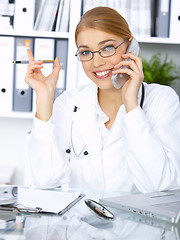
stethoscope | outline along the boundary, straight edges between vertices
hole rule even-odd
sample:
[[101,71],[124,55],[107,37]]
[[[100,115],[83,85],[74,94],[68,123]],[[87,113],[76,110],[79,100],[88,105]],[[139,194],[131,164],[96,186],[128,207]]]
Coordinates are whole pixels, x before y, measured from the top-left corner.
[[[73,123],[72,121],[71,126],[71,132],[70,130],[71,134],[71,136],[70,143],[71,141],[70,148],[66,149],[66,153],[70,155],[72,157],[84,157],[88,155],[89,155],[89,153],[86,149],[86,145],[83,147],[81,151],[77,154],[74,148],[72,139]],[[74,106],[74,108],[73,112],[77,112],[78,109],[77,106]]]
[[[71,136],[71,144],[70,148],[66,149],[66,153],[73,157],[84,157],[89,155],[89,153],[86,149],[86,145],[83,147],[80,153],[76,154],[75,150],[72,143],[72,133]],[[143,108],[144,101],[145,95],[145,88],[143,82],[142,85],[142,91],[140,103],[140,107]],[[78,108],[77,106],[74,106],[74,108],[73,112],[77,112]],[[72,132],[73,122],[71,125],[71,134]]]

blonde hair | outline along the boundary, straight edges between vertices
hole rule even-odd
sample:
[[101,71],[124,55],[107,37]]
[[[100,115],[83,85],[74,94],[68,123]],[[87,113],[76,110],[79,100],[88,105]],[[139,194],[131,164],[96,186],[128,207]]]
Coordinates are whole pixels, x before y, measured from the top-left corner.
[[75,41],[77,46],[77,38],[79,33],[87,28],[90,28],[95,29],[116,35],[124,39],[124,40],[130,38],[132,35],[128,24],[124,18],[115,10],[111,8],[107,7],[96,7],[86,12],[81,18],[81,19],[76,28],[75,35]]

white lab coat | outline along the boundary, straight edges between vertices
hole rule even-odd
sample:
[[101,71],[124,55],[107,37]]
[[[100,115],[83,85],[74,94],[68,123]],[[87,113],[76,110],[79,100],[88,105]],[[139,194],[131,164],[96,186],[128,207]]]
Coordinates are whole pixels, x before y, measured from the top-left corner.
[[[45,188],[61,186],[68,186],[72,188],[82,188],[127,191],[128,192],[138,190],[142,192],[148,192],[177,187],[180,183],[180,105],[179,98],[173,89],[169,87],[156,84],[145,84],[145,96],[143,108],[138,107],[126,114],[124,105],[121,106],[118,113],[105,146],[102,146],[102,141],[97,120],[96,108],[97,106],[97,88],[93,83],[89,85],[73,91],[66,91],[55,100],[52,118],[47,122],[44,122],[35,118],[29,141],[28,152],[28,170],[27,175],[29,184],[38,187]],[[141,88],[138,99],[140,103],[141,95]],[[66,152],[67,148],[71,150],[71,154]],[[74,106],[78,108],[74,113]],[[88,155],[83,155],[86,150]]]

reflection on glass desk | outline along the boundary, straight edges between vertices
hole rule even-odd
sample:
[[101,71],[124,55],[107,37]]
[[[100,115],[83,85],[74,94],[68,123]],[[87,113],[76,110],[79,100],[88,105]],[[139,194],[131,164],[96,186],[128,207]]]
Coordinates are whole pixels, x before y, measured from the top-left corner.
[[159,240],[161,239],[176,240],[180,239],[179,235],[180,229],[180,224],[172,224],[164,221],[154,220],[144,216],[137,215],[112,208],[107,208],[115,215],[115,219],[111,220],[107,220],[99,218],[89,210],[84,201],[84,199],[89,198],[98,202],[99,198],[105,197],[114,195],[109,193],[89,192],[85,192],[86,196],[65,214],[61,216],[46,214],[31,214],[15,213],[3,211],[0,211],[0,240],[68,240],[66,239],[75,240],[88,240],[92,239],[105,240],[121,239],[126,240]]

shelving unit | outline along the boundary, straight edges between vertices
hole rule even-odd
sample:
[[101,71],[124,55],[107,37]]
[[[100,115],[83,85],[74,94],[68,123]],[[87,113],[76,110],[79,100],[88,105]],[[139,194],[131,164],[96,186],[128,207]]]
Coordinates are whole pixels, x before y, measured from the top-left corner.
[[[76,83],[77,77],[76,79],[77,60],[75,56],[76,48],[74,38],[74,34],[76,26],[80,18],[81,14],[81,0],[71,0],[70,9],[70,11],[69,32],[62,32],[32,31],[28,31],[4,30],[0,30],[0,36],[19,37],[27,37],[38,38],[61,39],[67,39],[68,41],[67,62],[67,67],[66,72],[67,70],[66,81],[66,90],[71,89],[76,87]],[[1,110],[0,111],[0,117],[15,118],[33,118],[35,113],[31,112],[17,112],[13,111],[10,113],[6,113]]]
[[[75,29],[81,15],[82,4],[82,0],[71,0],[70,11],[70,15],[69,32],[56,32],[34,31],[30,31],[32,32],[26,31],[4,30],[0,32],[0,36],[5,36],[28,37],[39,38],[62,39],[68,39],[68,53],[67,51],[68,59],[67,66],[66,87],[66,91],[77,87],[81,85],[81,80],[78,81],[79,78],[83,78],[83,83],[85,83],[87,77],[82,72],[82,70],[78,70],[79,68],[81,69],[81,63],[76,59],[75,55],[76,49],[74,37]],[[180,39],[161,38],[153,37],[146,37],[140,38],[136,37],[138,41],[145,46],[145,48],[152,44],[157,44],[153,46],[161,45],[159,46],[166,45],[177,45],[178,50],[180,50]],[[0,111],[0,117],[17,118],[33,118],[35,113],[17,112],[12,112],[7,114]],[[82,76],[78,76],[80,72]]]
[[8,31],[4,30],[2,31],[1,29],[0,35],[3,36],[17,36],[28,37],[26,36],[32,37],[36,37],[53,38],[69,38],[70,34],[69,32],[55,32],[51,31],[53,32],[39,31],[32,31],[28,32],[22,31],[24,32],[13,30],[9,31],[8,29]]
[[148,43],[163,44],[176,44],[180,45],[180,39],[163,38],[153,37],[146,37],[148,38],[142,37],[144,38],[137,38],[137,40],[141,43]]

